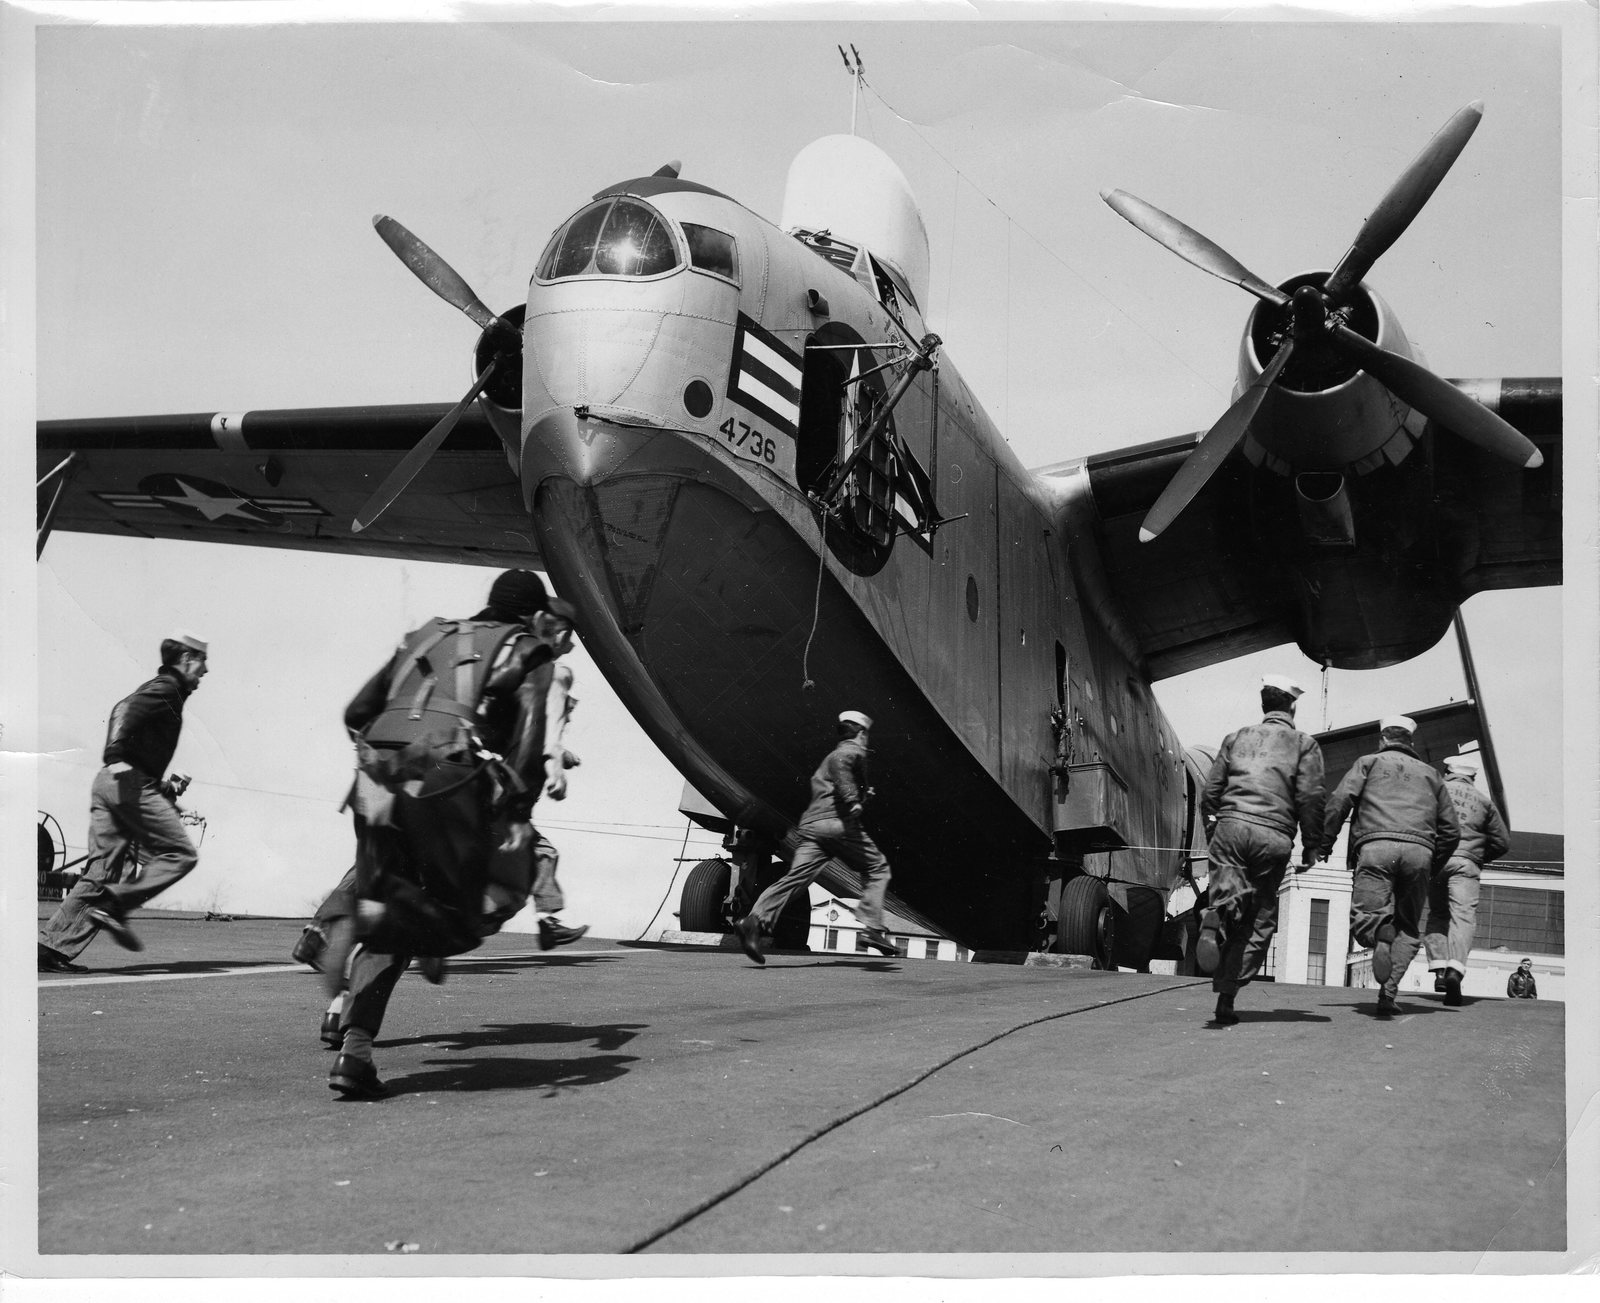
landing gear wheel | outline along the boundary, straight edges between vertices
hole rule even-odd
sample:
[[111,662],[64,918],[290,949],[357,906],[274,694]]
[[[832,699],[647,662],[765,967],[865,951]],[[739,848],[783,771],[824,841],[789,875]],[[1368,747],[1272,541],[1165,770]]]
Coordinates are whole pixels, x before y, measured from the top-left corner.
[[727,859],[702,860],[689,873],[682,891],[679,918],[679,928],[687,932],[720,933],[729,931],[729,924],[722,911],[731,880],[732,866]]
[[1098,969],[1112,969],[1115,944],[1115,920],[1114,909],[1104,882],[1087,874],[1071,878],[1063,887],[1058,925],[1057,952],[1090,955]]

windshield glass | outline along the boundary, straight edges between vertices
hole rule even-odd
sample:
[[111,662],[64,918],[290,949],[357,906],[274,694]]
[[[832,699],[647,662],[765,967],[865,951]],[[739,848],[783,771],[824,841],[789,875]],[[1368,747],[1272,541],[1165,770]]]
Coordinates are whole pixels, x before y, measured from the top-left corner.
[[607,198],[577,213],[552,239],[539,263],[538,278],[547,280],[586,275],[645,277],[669,272],[681,264],[676,245],[663,219],[652,208],[635,200]]

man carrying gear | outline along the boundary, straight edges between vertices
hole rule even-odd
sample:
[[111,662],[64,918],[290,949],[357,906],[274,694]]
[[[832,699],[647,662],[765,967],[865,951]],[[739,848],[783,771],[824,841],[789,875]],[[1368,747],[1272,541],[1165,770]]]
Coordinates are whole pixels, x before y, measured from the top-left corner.
[[1431,875],[1444,865],[1458,846],[1460,833],[1454,806],[1437,771],[1417,756],[1411,743],[1416,724],[1406,716],[1391,716],[1380,720],[1380,751],[1362,757],[1354,764],[1328,802],[1323,829],[1323,843],[1331,848],[1347,815],[1351,818],[1348,855],[1353,866],[1351,935],[1358,945],[1372,947],[1372,975],[1379,985],[1377,1013],[1385,1018],[1395,1012],[1399,980],[1420,945],[1419,929]]
[[[575,614],[569,604],[547,597],[542,580],[530,571],[513,570],[496,577],[487,607],[471,620],[432,619],[407,637],[390,661],[356,694],[344,717],[357,743],[358,773],[350,799],[357,830],[356,876],[350,912],[333,918],[319,963],[331,994],[348,984],[340,1025],[341,1049],[328,1082],[344,1095],[375,1097],[386,1093],[370,1053],[394,985],[413,956],[431,981],[442,980],[444,958],[473,949],[525,903],[533,876],[531,810],[544,781],[545,713],[555,659],[570,649]],[[490,893],[492,862],[509,895]]]
[[1240,1021],[1234,1010],[1235,994],[1258,974],[1278,925],[1278,892],[1290,858],[1297,824],[1302,838],[1301,873],[1323,857],[1322,825],[1324,760],[1316,740],[1294,727],[1295,704],[1304,689],[1283,675],[1265,675],[1260,692],[1263,722],[1243,727],[1224,738],[1202,793],[1202,817],[1209,828],[1210,873],[1206,905],[1195,954],[1201,971],[1212,975],[1217,1001],[1212,1021],[1229,1026]]
[[[1428,891],[1427,929],[1425,940],[1429,966],[1435,975],[1435,989],[1443,991],[1446,1006],[1459,1006],[1462,1001],[1461,988],[1474,935],[1482,866],[1503,856],[1509,848],[1509,833],[1498,810],[1473,782],[1479,763],[1477,756],[1462,754],[1445,759],[1445,789],[1455,809],[1461,839],[1446,863],[1432,876]],[[1400,969],[1401,945],[1395,944],[1395,965]]]
[[[162,781],[180,738],[184,705],[208,670],[208,644],[191,633],[177,633],[161,642],[158,674],[114,706],[108,725],[102,767],[92,783],[87,865],[81,878],[41,930],[38,941],[38,968],[51,973],[85,971],[73,961],[102,929],[127,950],[141,950],[142,944],[125,921],[128,914],[185,877],[198,863],[197,853],[182,823],[175,801],[190,781],[175,775]],[[135,880],[120,880],[134,842],[146,858]]]
[[866,945],[891,958],[898,953],[884,926],[883,910],[891,867],[861,823],[864,806],[872,791],[867,782],[868,732],[873,722],[863,713],[847,709],[838,716],[836,744],[811,778],[811,802],[802,815],[797,829],[799,840],[789,870],[759,896],[746,917],[735,923],[735,931],[747,956],[759,965],[766,962],[759,943],[762,931],[770,933],[792,893],[807,890],[831,858],[862,874],[863,885],[858,916],[865,926],[862,936]]

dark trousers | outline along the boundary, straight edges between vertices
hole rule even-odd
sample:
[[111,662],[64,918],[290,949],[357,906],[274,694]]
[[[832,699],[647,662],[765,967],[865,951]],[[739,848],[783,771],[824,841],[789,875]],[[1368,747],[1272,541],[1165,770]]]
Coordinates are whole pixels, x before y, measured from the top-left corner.
[[1287,834],[1242,820],[1222,818],[1209,841],[1210,873],[1207,904],[1221,919],[1225,939],[1217,969],[1213,975],[1213,990],[1219,994],[1235,992],[1258,975],[1278,926],[1278,894],[1291,853],[1292,839]]
[[475,764],[441,760],[430,769],[417,790],[396,792],[388,821],[380,825],[357,815],[356,897],[383,903],[383,916],[360,932],[367,949],[397,955],[451,956],[474,948],[481,942],[485,890],[497,833],[490,811],[491,777]]

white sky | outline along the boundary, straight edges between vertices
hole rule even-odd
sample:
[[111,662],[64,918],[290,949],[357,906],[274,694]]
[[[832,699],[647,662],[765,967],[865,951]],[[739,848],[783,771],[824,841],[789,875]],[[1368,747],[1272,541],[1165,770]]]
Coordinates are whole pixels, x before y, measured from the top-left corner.
[[[871,23],[854,18],[808,24],[564,24],[42,29],[37,43],[37,410],[40,418],[453,399],[467,387],[474,328],[419,286],[369,229],[373,212],[391,213],[433,246],[497,309],[518,302],[548,233],[601,186],[681,158],[685,174],[776,218],[788,161],[812,137],[849,128],[850,85],[834,45],[854,43],[870,79],[858,127],[899,161],[922,202],[932,244],[928,323],[1029,466],[1204,428],[1227,406],[1248,296],[1164,252],[1101,204],[1099,189],[1124,187],[1183,218],[1270,280],[1336,261],[1388,184],[1459,106],[1483,99],[1484,122],[1425,212],[1369,277],[1444,376],[1549,375],[1562,372],[1562,175],[1559,29],[1528,24],[1070,23]],[[409,626],[478,608],[493,571],[57,534],[38,569],[39,796],[78,853],[108,708],[154,670],[158,639],[178,626],[211,638],[213,671],[191,703],[175,767],[196,777],[185,803],[208,817],[200,868],[161,903],[238,912],[306,914],[350,860],[342,705]],[[638,935],[667,893],[685,830],[676,808],[680,785],[580,652],[573,747],[584,759],[565,806],[540,806],[540,822],[561,847],[570,917],[609,937]],[[1465,608],[1516,827],[1556,831],[1563,822],[1562,588],[1478,597]],[[1315,688],[1300,713],[1311,727],[1337,726],[1464,695],[1450,642],[1405,668],[1331,676],[1326,719]],[[1160,685],[1158,692],[1185,741],[1208,744],[1254,716],[1260,670],[1317,671],[1287,648]]]

